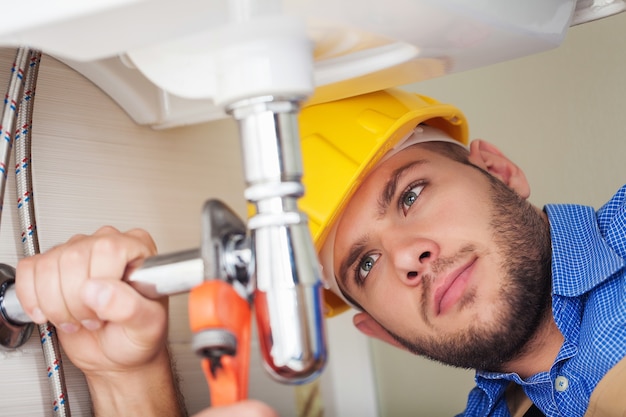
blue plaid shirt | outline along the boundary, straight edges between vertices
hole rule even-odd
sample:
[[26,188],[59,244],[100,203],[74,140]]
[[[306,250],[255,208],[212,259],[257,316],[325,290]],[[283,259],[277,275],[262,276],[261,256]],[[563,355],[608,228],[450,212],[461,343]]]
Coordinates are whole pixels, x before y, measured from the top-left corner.
[[596,213],[593,208],[579,205],[548,205],[544,208],[550,221],[552,244],[552,272],[553,286],[552,309],[555,320],[565,340],[550,370],[536,374],[525,380],[512,373],[476,372],[476,387],[470,392],[466,409],[462,416],[510,416],[504,395],[507,385],[512,381],[522,386],[525,392],[535,405],[547,416],[575,417],[584,415],[592,392],[598,383],[612,367],[626,357],[626,187],[624,185],[613,198]]

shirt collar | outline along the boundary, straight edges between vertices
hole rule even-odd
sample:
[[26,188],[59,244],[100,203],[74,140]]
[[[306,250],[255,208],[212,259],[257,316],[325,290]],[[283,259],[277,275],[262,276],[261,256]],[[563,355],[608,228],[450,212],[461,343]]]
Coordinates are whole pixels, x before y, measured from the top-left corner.
[[624,261],[605,241],[599,230],[595,212],[592,207],[576,205],[547,205],[544,209],[548,216],[552,243],[552,272],[553,292],[559,295],[571,297],[580,295],[590,290],[624,267]]

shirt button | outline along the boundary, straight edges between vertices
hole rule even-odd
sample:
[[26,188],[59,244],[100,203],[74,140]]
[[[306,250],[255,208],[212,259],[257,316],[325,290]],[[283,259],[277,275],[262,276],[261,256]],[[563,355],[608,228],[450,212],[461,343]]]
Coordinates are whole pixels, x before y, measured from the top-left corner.
[[561,392],[565,391],[567,390],[569,385],[569,379],[563,376],[558,376],[555,380],[555,387],[556,391]]

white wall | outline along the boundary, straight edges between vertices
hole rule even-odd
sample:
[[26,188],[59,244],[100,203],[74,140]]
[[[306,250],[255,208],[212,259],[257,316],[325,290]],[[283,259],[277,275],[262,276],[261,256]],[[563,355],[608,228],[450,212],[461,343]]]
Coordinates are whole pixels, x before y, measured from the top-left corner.
[[[626,182],[626,76],[626,55],[624,51],[626,35],[626,13],[572,28],[562,46],[552,51],[488,67],[407,86],[408,90],[422,93],[459,106],[468,116],[472,138],[481,137],[494,143],[524,169],[531,184],[531,201],[540,206],[546,203],[577,203],[598,207],[612,196],[617,189]],[[372,342],[382,417],[429,417],[450,416],[463,410],[467,393],[473,384],[473,374],[429,362],[395,350],[380,343]]]

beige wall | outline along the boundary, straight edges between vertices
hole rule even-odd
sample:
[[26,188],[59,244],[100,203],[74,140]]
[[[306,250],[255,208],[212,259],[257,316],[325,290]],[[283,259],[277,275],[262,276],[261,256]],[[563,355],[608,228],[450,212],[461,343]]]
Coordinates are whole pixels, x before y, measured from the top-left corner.
[[[484,68],[411,85],[406,88],[458,105],[469,117],[471,136],[487,139],[498,146],[526,171],[532,190],[531,201],[540,206],[548,202],[585,204],[597,207],[610,198],[619,187],[626,182],[626,54],[624,50],[626,35],[626,13],[571,29],[563,45],[552,51]],[[372,343],[382,417],[428,417],[449,416],[463,410],[467,392],[473,383],[473,373],[456,370],[413,357],[378,343]]]

